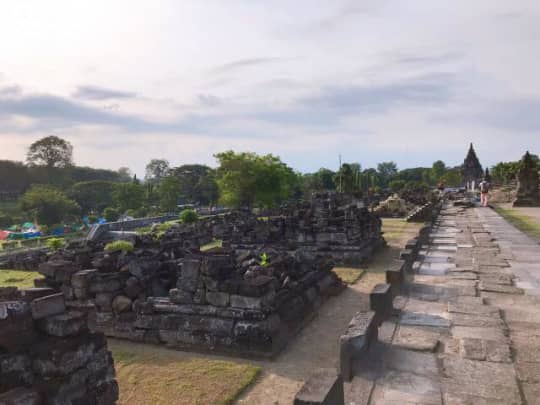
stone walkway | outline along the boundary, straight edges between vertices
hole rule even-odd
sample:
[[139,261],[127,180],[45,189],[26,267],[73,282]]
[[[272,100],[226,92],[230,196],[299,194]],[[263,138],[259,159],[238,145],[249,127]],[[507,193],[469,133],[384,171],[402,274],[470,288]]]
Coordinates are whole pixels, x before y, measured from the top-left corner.
[[396,298],[394,306],[401,310],[398,316],[384,323],[379,331],[379,342],[371,348],[367,358],[362,359],[355,364],[355,378],[345,385],[347,404],[464,404],[479,405],[540,404],[540,250],[540,246],[510,225],[492,210],[479,208],[469,209],[447,206],[443,210],[430,236],[431,243],[421,251],[420,261],[414,263],[414,272],[405,295]]

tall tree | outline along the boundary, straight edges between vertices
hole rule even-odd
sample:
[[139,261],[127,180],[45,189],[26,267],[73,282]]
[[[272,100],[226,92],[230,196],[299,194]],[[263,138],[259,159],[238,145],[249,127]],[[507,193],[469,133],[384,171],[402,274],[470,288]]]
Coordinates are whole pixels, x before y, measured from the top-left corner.
[[111,206],[113,203],[113,192],[115,189],[115,183],[107,181],[96,180],[92,181],[79,182],[73,185],[69,193],[69,194],[80,206],[84,213],[87,213],[91,211],[102,212],[107,207]]
[[435,183],[439,182],[444,175],[447,169],[445,164],[442,160],[438,160],[433,163],[431,170],[430,176],[433,183]]
[[198,164],[184,165],[171,169],[170,173],[178,179],[180,184],[180,200],[184,203],[199,203],[205,205],[212,204],[216,202],[219,196],[218,186],[216,180],[216,175],[214,170],[207,166]]
[[391,161],[387,162],[382,162],[377,165],[377,171],[383,186],[386,186],[398,172],[397,166],[395,162]]
[[73,153],[73,147],[68,141],[53,135],[43,138],[31,144],[27,154],[27,163],[30,165],[42,165],[49,168],[58,167],[64,167],[71,166],[73,163],[72,157]]
[[158,183],[168,174],[170,167],[168,160],[163,159],[153,159],[146,165],[145,174],[145,182]]

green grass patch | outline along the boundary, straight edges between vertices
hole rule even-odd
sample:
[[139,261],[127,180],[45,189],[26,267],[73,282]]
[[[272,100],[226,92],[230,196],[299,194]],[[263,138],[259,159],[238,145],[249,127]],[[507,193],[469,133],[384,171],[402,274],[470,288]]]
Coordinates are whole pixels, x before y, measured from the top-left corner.
[[257,377],[261,371],[260,367],[238,362],[192,357],[188,354],[180,352],[172,352],[166,349],[157,347],[146,347],[142,348],[138,345],[132,345],[128,342],[114,342],[109,343],[115,362],[116,374],[120,389],[120,397],[118,404],[163,405],[167,404],[192,405],[214,404],[227,405],[232,403]]
[[44,278],[41,274],[31,271],[9,270],[0,270],[0,287],[5,287],[12,286],[17,287],[21,289],[34,287],[34,279],[39,278]]
[[509,208],[510,209],[499,207],[501,206],[494,206],[495,211],[510,223],[520,230],[536,240],[540,240],[540,225],[532,218],[526,215],[517,212],[517,210]]
[[361,276],[365,273],[364,269],[344,267],[337,267],[332,270],[344,283],[349,284],[353,284],[357,282]]
[[214,248],[221,248],[222,246],[222,241],[220,240],[215,240],[213,241],[200,247],[200,250],[204,252]]

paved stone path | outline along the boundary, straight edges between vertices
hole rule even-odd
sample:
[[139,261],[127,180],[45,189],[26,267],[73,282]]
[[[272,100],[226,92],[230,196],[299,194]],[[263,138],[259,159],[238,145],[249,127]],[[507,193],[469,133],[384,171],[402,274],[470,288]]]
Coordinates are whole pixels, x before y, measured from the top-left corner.
[[379,341],[370,351],[368,357],[355,364],[355,379],[346,385],[346,404],[464,404],[479,405],[540,404],[540,264],[540,246],[510,225],[492,210],[485,208],[469,209],[447,206],[443,210],[430,237],[431,243],[421,251],[420,261],[413,263],[415,272],[405,295],[396,298],[395,306],[401,309],[399,316],[383,324],[379,332]]

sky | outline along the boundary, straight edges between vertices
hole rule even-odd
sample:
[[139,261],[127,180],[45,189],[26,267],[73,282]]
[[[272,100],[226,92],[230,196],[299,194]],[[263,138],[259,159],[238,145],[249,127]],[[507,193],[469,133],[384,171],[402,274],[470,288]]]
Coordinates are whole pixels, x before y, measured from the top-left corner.
[[540,153],[540,4],[539,0],[409,0],[405,1],[379,0],[192,0],[2,0],[0,19],[0,159],[24,160],[29,144],[51,133],[71,141],[77,165],[116,169],[125,165],[141,176],[150,158],[165,158],[174,166],[190,163],[217,164],[213,155],[227,149],[275,154],[296,170],[307,172],[323,167],[337,169],[340,154],[344,162],[359,162],[366,168],[393,159],[400,168],[429,166],[438,158],[453,166],[462,162],[472,141],[483,165],[519,159],[525,150]]

